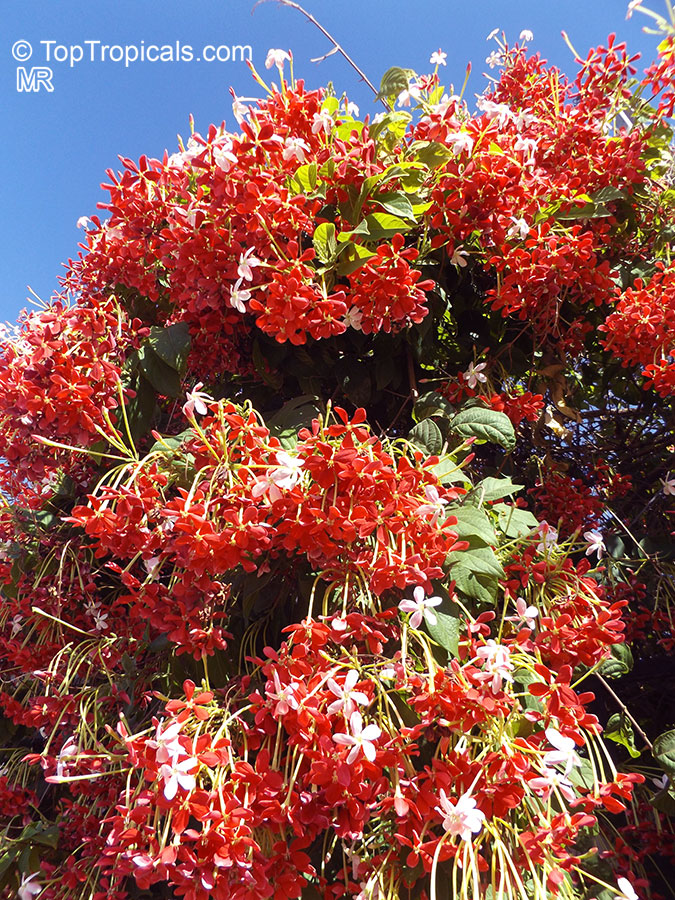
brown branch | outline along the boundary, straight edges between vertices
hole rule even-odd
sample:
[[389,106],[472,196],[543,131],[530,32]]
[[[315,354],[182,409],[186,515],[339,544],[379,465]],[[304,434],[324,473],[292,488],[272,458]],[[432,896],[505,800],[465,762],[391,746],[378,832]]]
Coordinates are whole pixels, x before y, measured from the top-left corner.
[[603,676],[596,672],[595,675],[615,701],[623,713],[630,721],[650,751],[653,751],[653,745],[644,731],[629,711],[625,704],[615,692]]
[[[321,32],[333,45],[335,48],[323,57],[317,59],[316,61],[320,61],[335,52],[339,52],[348,63],[373,92],[377,96],[379,92],[366,75],[332,35],[322,26],[314,16],[292,0],[275,0],[280,4],[296,10],[302,14],[314,25],[318,28]],[[261,3],[269,2],[269,0],[257,0],[252,9],[252,14]]]

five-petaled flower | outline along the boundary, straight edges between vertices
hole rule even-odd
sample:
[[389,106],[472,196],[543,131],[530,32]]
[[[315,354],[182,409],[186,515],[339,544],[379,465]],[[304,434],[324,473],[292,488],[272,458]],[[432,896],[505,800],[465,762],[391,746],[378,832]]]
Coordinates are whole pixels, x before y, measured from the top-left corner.
[[19,900],[32,900],[40,894],[43,889],[37,880],[38,876],[38,873],[33,873],[29,876],[23,875],[21,883],[18,889],[18,896]]
[[476,655],[483,663],[483,672],[481,680],[490,682],[492,693],[498,693],[501,689],[504,681],[509,682],[513,681],[511,673],[514,667],[510,660],[510,649],[492,639],[488,639],[484,646],[477,647]]
[[584,532],[583,536],[588,545],[585,554],[587,556],[597,552],[598,558],[600,560],[604,551],[606,551],[606,546],[601,533],[595,530]]
[[273,671],[273,679],[274,691],[267,687],[267,694],[270,699],[277,701],[274,710],[274,716],[285,716],[288,712],[299,708],[299,701],[296,695],[299,686],[297,682],[292,681],[286,685],[282,685],[277,670]]
[[251,299],[251,293],[248,289],[241,289],[242,281],[241,277],[235,284],[230,293],[230,303],[233,308],[242,313],[247,311],[246,303]]
[[165,798],[170,801],[175,798],[179,786],[188,793],[194,790],[196,783],[195,772],[199,765],[198,760],[188,756],[182,759],[175,756],[161,766],[158,773],[164,784],[163,793]]
[[675,496],[675,477],[661,480],[663,494],[667,496]]
[[535,621],[539,614],[537,608],[532,605],[528,606],[526,600],[519,596],[516,600],[516,607],[517,611],[516,615],[506,617],[506,621],[511,621],[522,624],[531,630],[535,629]]
[[260,266],[260,261],[254,254],[254,248],[250,246],[244,253],[240,254],[237,272],[240,280],[253,281],[253,268]]
[[478,382],[483,383],[487,382],[487,377],[483,372],[487,364],[483,362],[476,365],[471,361],[467,370],[463,373],[462,377],[467,383],[470,388],[476,388]]
[[185,416],[189,418],[194,418],[195,414],[202,415],[207,415],[208,409],[205,402],[213,401],[213,397],[200,390],[204,386],[202,382],[198,382],[192,390],[186,393],[187,402],[183,405],[182,409]]
[[531,42],[534,38],[533,32],[528,29],[523,29],[518,37],[521,42]]
[[294,457],[284,451],[277,451],[275,455],[278,467],[269,472],[269,480],[274,483],[277,487],[284,489],[291,489],[297,484],[301,477],[303,465],[303,461],[297,457]]
[[446,66],[447,54],[439,48],[439,50],[432,52],[429,63],[436,66],[441,65]]
[[561,765],[564,767],[564,774],[568,775],[572,768],[581,766],[581,761],[575,750],[576,745],[573,739],[564,736],[554,728],[550,727],[545,730],[545,736],[549,742],[555,749],[544,754],[543,761],[546,766]]
[[442,604],[442,598],[436,596],[426,597],[423,586],[416,586],[413,592],[414,600],[406,599],[402,600],[399,604],[399,609],[403,612],[412,613],[409,622],[412,629],[418,629],[423,619],[432,626],[437,624],[437,617],[432,608]]
[[280,49],[269,49],[265,62],[265,67],[269,69],[275,66],[280,69],[282,69],[285,61],[290,61],[291,57],[289,53]]
[[359,756],[361,751],[368,761],[373,762],[376,757],[376,751],[375,742],[381,737],[382,731],[375,723],[363,727],[363,719],[359,711],[354,711],[349,719],[351,734],[337,733],[333,735],[333,741],[342,746],[351,746],[346,762],[350,766]]
[[457,836],[464,841],[470,841],[473,834],[480,832],[485,820],[485,815],[477,806],[475,799],[468,793],[462,794],[455,803],[448,798],[443,789],[440,789],[440,805],[435,808],[443,817],[443,829],[452,836]]
[[332,677],[327,680],[326,685],[330,691],[337,699],[331,702],[326,710],[330,716],[341,712],[347,719],[356,711],[357,705],[367,706],[370,702],[368,696],[363,692],[353,690],[359,679],[359,674],[357,670],[349,669],[346,674],[344,681],[341,685]]

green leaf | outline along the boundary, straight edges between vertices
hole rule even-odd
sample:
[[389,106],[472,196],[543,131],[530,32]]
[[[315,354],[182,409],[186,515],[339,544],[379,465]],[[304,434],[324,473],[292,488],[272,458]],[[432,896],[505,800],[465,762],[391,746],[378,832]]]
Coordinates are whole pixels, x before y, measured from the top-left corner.
[[147,380],[158,394],[175,398],[179,397],[181,393],[181,378],[175,368],[165,362],[156,354],[152,348],[143,344],[138,350],[138,358],[140,369]]
[[625,644],[614,644],[611,648],[611,657],[604,661],[598,669],[599,674],[606,678],[615,679],[631,671],[633,667],[633,657],[630,648]]
[[371,213],[365,217],[351,233],[351,235],[363,235],[370,241],[380,241],[388,239],[399,233],[403,233],[411,229],[411,224],[398,216],[387,213]]
[[494,529],[488,517],[483,511],[472,506],[451,507],[448,511],[449,515],[456,517],[458,523],[452,526],[452,530],[457,532],[460,539],[470,541],[473,545],[477,541],[488,546],[496,544],[497,540]]
[[447,592],[437,590],[438,595],[445,594],[441,605],[431,610],[436,618],[436,624],[432,625],[425,619],[425,626],[432,639],[447,651],[451,657],[456,657],[458,653],[459,638],[463,627],[463,622],[461,610],[457,603],[452,601]]
[[445,457],[429,469],[442,484],[452,484],[462,481],[466,481],[466,477],[463,471],[456,461],[450,457]]
[[658,736],[654,742],[652,752],[654,757],[658,762],[662,768],[671,779],[675,776],[675,730],[671,730]]
[[498,579],[504,576],[502,567],[493,551],[488,547],[473,547],[462,551],[452,551],[446,558],[443,568],[455,582],[456,588],[465,596],[492,605],[496,597],[498,588]]
[[317,256],[320,261],[326,263],[330,262],[336,254],[337,250],[336,229],[333,223],[325,222],[318,225],[314,231],[313,242],[314,248]]
[[516,493],[522,489],[523,485],[514,484],[509,477],[496,478],[492,477],[486,477],[474,487],[472,493],[482,502],[491,502]]
[[409,69],[393,66],[388,69],[382,77],[379,91],[375,99],[397,98],[401,92],[406,91],[409,85],[410,76],[414,73]]
[[148,345],[157,357],[168,366],[180,374],[184,374],[191,345],[190,331],[188,323],[180,322],[166,327],[152,327],[144,345]]
[[268,419],[267,423],[271,434],[278,438],[284,449],[292,449],[297,443],[297,431],[303,427],[310,427],[313,419],[321,415],[323,411],[319,398],[311,395],[302,395],[286,402],[281,409]]
[[443,164],[452,157],[453,153],[451,149],[445,144],[437,142],[414,142],[411,149],[415,154],[417,159],[429,168],[433,169]]
[[407,195],[403,192],[391,192],[393,193],[380,194],[372,199],[387,212],[406,220],[415,221],[415,216],[412,205]]
[[425,419],[412,428],[408,435],[408,440],[421,450],[428,456],[435,456],[440,453],[443,445],[442,435],[440,429],[432,419]]
[[345,250],[341,255],[337,270],[338,275],[345,276],[350,274],[355,271],[376,254],[362,245],[355,243],[349,240],[349,234],[343,232],[337,235],[338,242],[345,241]]
[[530,511],[506,504],[500,503],[492,506],[491,510],[497,513],[497,526],[502,533],[507,537],[512,538],[524,537],[534,531],[538,527],[539,523],[536,517]]
[[442,416],[448,418],[452,417],[455,411],[453,405],[442,395],[434,391],[430,391],[421,396],[415,403],[413,409],[413,420],[419,422],[431,416]]
[[451,429],[454,433],[463,438],[475,437],[479,440],[498,444],[508,451],[513,450],[516,442],[515,433],[511,421],[503,412],[477,406],[462,410],[456,414],[451,423]]
[[604,732],[604,737],[624,746],[630,753],[631,757],[636,758],[640,756],[641,752],[636,748],[633,728],[628,718],[622,713],[617,713],[612,715],[606,724]]
[[318,184],[318,174],[316,161],[311,163],[300,166],[293,175],[292,182],[298,191],[305,194],[311,194],[315,192]]
[[153,385],[143,377],[139,376],[134,387],[136,395],[126,403],[126,413],[132,435],[136,440],[145,435],[151,426],[157,406],[156,401],[156,394]]

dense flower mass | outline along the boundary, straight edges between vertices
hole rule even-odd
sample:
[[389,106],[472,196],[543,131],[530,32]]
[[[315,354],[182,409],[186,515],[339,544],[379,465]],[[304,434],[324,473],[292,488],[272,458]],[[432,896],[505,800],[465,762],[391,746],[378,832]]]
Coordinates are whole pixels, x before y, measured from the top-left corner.
[[[279,79],[255,106],[234,99],[234,130],[215,125],[160,158],[125,159],[109,177],[105,217],[82,218],[87,236],[56,297],[4,335],[0,352],[0,492],[0,761],[0,899],[87,900],[181,897],[187,900],[432,900],[658,898],[667,886],[659,874],[670,859],[674,733],[661,699],[672,685],[672,533],[675,274],[673,267],[672,37],[641,81],[623,43],[592,49],[571,81],[526,48],[528,30],[513,47],[500,38],[487,63],[500,72],[473,109],[438,80],[447,54],[435,50],[429,76],[393,68],[379,91],[386,110],[364,120],[350,101],[285,77],[291,54],[272,48],[265,64]],[[639,97],[649,88],[660,98],[651,107]]]

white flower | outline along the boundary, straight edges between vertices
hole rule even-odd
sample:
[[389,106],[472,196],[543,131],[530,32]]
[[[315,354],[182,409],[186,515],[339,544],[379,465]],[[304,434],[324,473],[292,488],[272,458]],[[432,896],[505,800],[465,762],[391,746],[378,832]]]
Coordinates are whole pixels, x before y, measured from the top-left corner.
[[19,900],[32,900],[42,892],[42,888],[37,881],[38,873],[34,873],[29,876],[23,875],[21,883],[18,889],[18,896]]
[[283,152],[283,156],[284,160],[288,161],[295,158],[301,163],[305,163],[306,159],[305,152],[310,150],[309,145],[301,138],[287,137],[285,141],[285,146]]
[[505,617],[507,621],[512,621],[523,624],[531,630],[535,629],[535,620],[539,614],[537,608],[533,606],[527,606],[526,602],[523,598],[519,597],[516,599],[517,615]]
[[94,625],[97,631],[101,631],[108,627],[106,621],[110,615],[108,613],[104,613],[99,609],[97,609],[92,612],[92,617],[94,621]]
[[538,142],[534,139],[526,138],[519,136],[516,141],[514,147],[515,151],[523,152],[531,161],[538,146]]
[[363,315],[362,311],[356,306],[352,306],[345,315],[342,322],[348,327],[350,327],[357,331],[361,331]]
[[572,768],[581,766],[581,761],[575,750],[576,745],[572,738],[565,737],[552,727],[548,727],[545,732],[545,735],[550,744],[557,749],[546,752],[542,760],[546,766],[550,766],[559,764],[564,766],[564,774],[568,775]]
[[617,885],[621,893],[618,895],[617,900],[639,900],[638,896],[629,880],[623,877],[617,879]]
[[522,42],[531,42],[534,38],[533,32],[529,29],[525,29],[520,32],[519,39]]
[[240,125],[250,113],[250,109],[242,100],[242,99],[235,96],[232,106],[234,116],[236,120]]
[[573,785],[566,776],[550,768],[545,767],[542,776],[529,780],[528,784],[537,794],[547,800],[553,789],[557,788],[565,799],[570,802],[576,799],[576,795]]
[[470,255],[467,251],[463,250],[461,246],[454,250],[453,254],[451,258],[451,263],[456,266],[461,267],[467,267],[467,259]]
[[333,736],[333,741],[342,746],[352,746],[346,761],[349,766],[359,757],[360,751],[372,763],[376,757],[376,748],[374,742],[378,740],[382,733],[380,728],[375,724],[371,724],[363,728],[363,718],[357,710],[349,718],[351,734],[337,733]]
[[77,739],[72,734],[63,745],[57,757],[56,774],[59,780],[68,774],[68,765],[65,760],[72,760],[77,757],[79,749]]
[[512,237],[518,234],[521,240],[525,240],[529,236],[530,227],[526,220],[522,218],[511,217],[512,225],[507,232],[507,237]]
[[639,9],[641,4],[641,0],[630,0],[627,10],[626,18],[627,20],[631,18],[633,13],[636,9]]
[[476,388],[478,382],[485,383],[487,379],[486,375],[483,374],[483,370],[485,369],[487,364],[483,362],[476,365],[472,362],[462,376],[470,388]]
[[474,140],[467,132],[461,131],[460,132],[448,134],[446,137],[446,141],[452,145],[452,149],[455,154],[458,155],[465,151],[469,155],[471,155],[474,145]]
[[446,66],[447,54],[440,49],[432,53],[429,62],[431,64],[436,66],[441,65]]
[[291,57],[287,52],[280,49],[270,49],[268,52],[265,63],[265,67],[269,69],[275,66],[280,69],[282,69],[285,61],[290,61]]
[[170,801],[176,796],[179,786],[187,792],[194,790],[196,783],[194,772],[199,764],[197,758],[187,757],[181,760],[176,757],[172,757],[169,762],[162,765],[157,773],[164,782],[163,794],[165,798]]
[[333,127],[335,122],[332,116],[329,112],[323,110],[314,114],[312,124],[312,133],[316,134],[322,131],[327,134],[328,134]]
[[273,690],[268,686],[266,691],[269,698],[277,701],[274,711],[274,715],[279,716],[284,716],[291,710],[297,710],[299,706],[299,702],[296,693],[300,684],[293,681],[282,687],[277,670],[274,670],[273,675]]
[[86,229],[90,226],[94,224],[90,218],[86,216],[82,216],[77,219],[76,227]]
[[431,515],[431,521],[434,525],[443,512],[448,500],[440,497],[437,487],[433,485],[425,485],[425,495],[428,502],[419,506],[417,510],[417,515],[426,516]]
[[337,699],[331,702],[327,709],[328,715],[334,715],[341,712],[347,718],[351,716],[356,710],[357,704],[365,706],[369,705],[369,699],[365,693],[352,690],[359,679],[359,672],[353,669],[347,671],[343,684],[339,685],[333,678],[329,678],[326,683],[328,688]]
[[412,100],[418,101],[421,93],[419,86],[413,84],[399,94],[397,100],[398,106],[403,107],[409,107]]
[[498,51],[492,51],[486,59],[486,62],[490,68],[494,68],[498,66],[502,66],[504,64],[505,60],[504,54]]
[[155,758],[157,763],[162,764],[185,753],[184,749],[178,740],[181,730],[180,722],[173,720],[164,728],[165,720],[160,720],[157,725],[154,739],[146,741],[146,746],[156,750]]
[[214,162],[222,171],[227,172],[231,169],[232,165],[237,164],[237,157],[232,151],[232,141],[228,138],[223,138],[218,146],[214,146],[213,154]]
[[230,305],[239,312],[244,313],[247,311],[246,304],[251,298],[251,292],[246,289],[241,289],[242,279],[241,277],[235,284],[230,293]]
[[237,273],[240,278],[249,281],[253,281],[253,274],[252,269],[260,265],[260,260],[256,257],[252,255],[255,248],[251,247],[241,254],[240,255]]
[[548,550],[557,544],[558,536],[558,531],[554,528],[547,521],[542,521],[536,531],[543,540],[537,545],[536,550],[537,553],[542,553]]
[[511,671],[513,670],[513,665],[510,661],[510,651],[507,647],[497,643],[493,639],[489,639],[485,644],[477,649],[476,656],[483,661],[484,674],[480,677],[484,681],[490,681],[492,693],[498,693],[501,689],[504,681],[508,682],[512,681]]
[[359,106],[352,102],[347,102],[347,114],[352,116],[357,119],[360,113]]
[[276,461],[279,468],[269,473],[269,479],[280,488],[293,488],[301,478],[301,470],[303,466],[303,461],[296,457],[293,457],[284,451],[278,451],[276,454]]
[[592,529],[583,534],[583,538],[589,545],[584,554],[588,556],[597,551],[598,560],[600,560],[604,551],[607,549],[601,533]]
[[491,120],[496,119],[500,128],[503,128],[509,121],[513,119],[513,114],[511,110],[506,104],[496,103],[484,97],[480,97],[477,101],[477,107]]
[[670,478],[666,479],[660,479],[662,486],[662,491],[664,495],[669,496],[675,496],[675,478]]
[[478,833],[481,829],[485,820],[485,814],[476,808],[476,801],[467,793],[460,796],[456,803],[452,803],[448,798],[443,789],[440,789],[440,805],[435,808],[444,817],[443,828],[453,836],[459,836],[461,840],[467,841],[471,840],[473,834]]
[[156,556],[143,560],[143,564],[148,574],[149,580],[152,581],[156,580],[158,576],[161,563],[161,557]]
[[660,790],[666,790],[670,784],[668,776],[665,774],[657,778],[656,777],[651,779],[652,783]]
[[16,614],[11,620],[12,629],[11,630],[10,638],[14,638],[21,630],[23,625],[24,620],[22,615]]
[[437,624],[437,617],[432,608],[442,604],[442,598],[436,596],[430,597],[425,597],[424,587],[418,585],[413,592],[414,600],[405,599],[400,602],[398,607],[401,612],[412,613],[410,620],[410,625],[412,629],[418,629],[423,619],[432,626]]
[[495,28],[490,32],[486,38],[486,42],[491,40],[499,33],[500,29],[498,27],[496,28]]
[[201,415],[206,415],[208,411],[205,401],[213,401],[213,397],[200,390],[204,386],[202,382],[198,382],[195,386],[192,391],[186,393],[187,402],[183,405],[182,410],[185,416],[189,418],[194,417],[195,413]]

